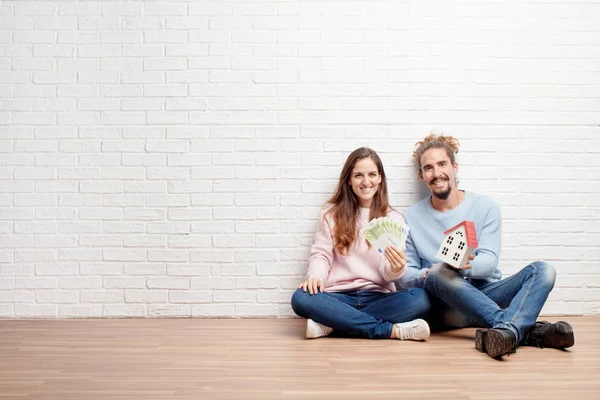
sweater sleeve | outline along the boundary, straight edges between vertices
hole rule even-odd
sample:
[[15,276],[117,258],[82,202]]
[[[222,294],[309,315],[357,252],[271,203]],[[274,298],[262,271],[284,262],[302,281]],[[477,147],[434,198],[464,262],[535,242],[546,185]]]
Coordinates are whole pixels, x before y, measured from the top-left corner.
[[484,279],[492,276],[498,265],[501,241],[501,213],[499,205],[493,201],[486,215],[483,226],[480,228],[480,232],[478,240],[478,247],[474,252],[475,259],[470,262],[471,268],[462,272],[464,277],[478,279]]
[[396,284],[397,287],[405,288],[418,287],[423,287],[424,279],[422,278],[423,272],[421,269],[421,259],[419,256],[410,231],[406,241],[406,246],[405,253],[408,259],[408,261],[405,269],[406,273],[400,278]]
[[324,282],[328,276],[333,262],[334,241],[332,236],[330,224],[325,215],[325,211],[322,209],[315,233],[308,260],[308,266],[306,279],[313,278],[317,278]]

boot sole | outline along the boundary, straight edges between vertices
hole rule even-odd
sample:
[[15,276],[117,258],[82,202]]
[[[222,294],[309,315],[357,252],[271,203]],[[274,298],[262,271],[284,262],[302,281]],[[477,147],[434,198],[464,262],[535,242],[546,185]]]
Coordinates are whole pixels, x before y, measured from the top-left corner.
[[510,348],[506,349],[505,344],[504,336],[501,334],[492,330],[488,330],[485,335],[483,342],[485,347],[485,350],[490,357],[494,358],[499,357],[509,352]]
[[487,331],[487,329],[477,329],[475,333],[475,347],[479,352],[484,353],[486,352],[485,343],[485,339]]

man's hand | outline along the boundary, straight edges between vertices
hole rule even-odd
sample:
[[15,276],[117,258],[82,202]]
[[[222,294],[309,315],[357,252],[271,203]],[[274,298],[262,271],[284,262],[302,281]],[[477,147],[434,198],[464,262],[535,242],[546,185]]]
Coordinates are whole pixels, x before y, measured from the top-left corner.
[[403,251],[396,247],[392,245],[385,248],[384,254],[390,263],[392,272],[397,273],[401,271],[406,265],[408,260],[406,256]]
[[431,268],[435,265],[433,262],[427,270],[426,268],[422,276],[422,278],[424,281],[427,277]]
[[321,280],[317,278],[310,278],[298,286],[300,287],[298,288],[302,288],[304,293],[308,290],[310,295],[316,294],[319,292],[323,292],[324,288],[324,286]]
[[466,270],[471,269],[472,265],[471,267],[470,261],[474,260],[475,256],[471,253],[468,258],[469,260],[469,261],[462,269]]

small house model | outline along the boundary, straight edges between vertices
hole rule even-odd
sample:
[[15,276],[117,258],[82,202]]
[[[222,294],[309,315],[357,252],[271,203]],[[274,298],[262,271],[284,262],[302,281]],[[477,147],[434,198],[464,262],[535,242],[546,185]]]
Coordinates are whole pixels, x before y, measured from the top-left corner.
[[464,221],[444,232],[445,237],[436,256],[440,260],[455,268],[462,269],[469,261],[469,256],[478,245],[474,221]]

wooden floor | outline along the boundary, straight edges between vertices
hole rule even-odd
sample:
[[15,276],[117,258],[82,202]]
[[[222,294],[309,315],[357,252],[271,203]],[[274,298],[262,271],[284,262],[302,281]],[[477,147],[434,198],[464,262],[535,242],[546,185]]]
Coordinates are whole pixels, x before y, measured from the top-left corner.
[[133,399],[477,399],[600,399],[600,316],[567,318],[574,325],[576,345],[569,351],[520,347],[517,353],[498,361],[476,351],[472,340],[474,328],[434,335],[425,343],[390,340],[369,340],[334,338],[304,339],[304,320],[142,319],[82,320],[0,320],[0,399],[114,400]]

